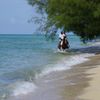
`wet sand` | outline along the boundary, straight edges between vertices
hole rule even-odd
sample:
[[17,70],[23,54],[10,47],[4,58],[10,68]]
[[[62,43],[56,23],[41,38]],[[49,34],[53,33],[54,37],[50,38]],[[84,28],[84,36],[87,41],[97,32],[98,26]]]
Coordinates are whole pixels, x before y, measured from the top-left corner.
[[[65,71],[57,72],[53,72],[48,75],[45,76],[41,78],[37,81],[35,81],[38,87],[35,92],[27,94],[28,95],[23,95],[16,97],[12,97],[8,99],[11,100],[98,100],[100,99],[99,92],[100,94],[99,86],[100,82],[99,78],[100,72],[99,74],[100,70],[99,66],[100,64],[100,54],[97,54],[93,57],[88,58],[90,59],[90,60],[84,63],[74,66],[70,69]],[[95,98],[97,97],[98,99]]]
[[98,54],[93,57],[90,57],[91,60],[79,65],[75,66],[72,66],[74,67],[70,70],[71,72],[71,74],[75,74],[70,76],[72,77],[70,78],[73,82],[74,84],[66,86],[65,87],[62,92],[63,98],[62,100],[100,100],[100,87],[99,89],[100,85],[99,87],[100,81],[100,55]]
[[[100,100],[100,64],[96,63],[96,65],[92,65],[96,67],[95,68],[91,69],[86,72],[86,73],[91,75],[87,75],[89,76],[87,77],[92,79],[88,82],[89,84],[89,86],[88,87],[84,89],[83,94],[82,94],[78,97],[83,100]],[[100,55],[96,56],[98,57],[94,57],[96,58],[96,62],[100,62],[99,59],[100,61]]]
[[83,100],[100,100],[100,65],[96,66],[97,68],[89,70],[89,71],[86,72],[92,75],[87,76],[91,78],[92,78],[89,82],[89,88],[88,86],[85,90],[84,88],[83,94],[78,97],[81,98]]

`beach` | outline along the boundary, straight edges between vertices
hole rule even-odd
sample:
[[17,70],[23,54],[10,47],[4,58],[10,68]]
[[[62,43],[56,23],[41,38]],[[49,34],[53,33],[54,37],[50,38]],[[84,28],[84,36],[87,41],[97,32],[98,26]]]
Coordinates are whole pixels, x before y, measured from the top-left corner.
[[[100,63],[99,58],[100,60],[100,54],[95,54],[94,56],[88,57],[87,57],[89,60],[77,65],[73,66],[72,67],[71,69],[58,72],[51,72],[51,73],[47,75],[42,77],[37,83],[39,83],[42,85],[38,87],[42,87],[38,89],[40,90],[35,91],[35,93],[30,93],[27,95],[22,95],[18,97],[14,98],[14,100],[95,100],[99,100],[100,98],[100,94],[99,96],[100,91],[99,87],[100,81],[99,77],[100,75]],[[13,100],[13,99],[10,98],[9,100]]]
[[91,60],[89,61],[88,61],[82,64],[75,66],[71,69],[73,74],[75,75],[71,75],[71,78],[74,84],[67,86],[65,86],[63,93],[64,93],[63,95],[64,99],[62,100],[67,100],[65,99],[72,100],[99,100],[100,98],[100,94],[99,96],[100,90],[99,86],[100,82],[100,78],[99,80],[100,72],[99,74],[100,70],[100,63],[99,58],[100,60],[100,55],[98,54],[93,57],[88,58]]
[[[85,72],[90,75],[86,76],[91,79],[89,81],[89,83],[88,81],[89,85],[87,88],[84,89],[84,90],[82,94],[82,95],[79,96],[79,98],[81,98],[83,100],[100,100],[100,65],[99,61],[100,57],[100,53],[99,55],[96,55],[94,59],[94,62],[97,62],[95,64],[93,63],[94,64],[90,66],[93,66],[94,68],[87,71]],[[92,62],[90,63],[92,64]]]
[[100,57],[99,52],[100,54],[100,46],[99,48],[100,43],[98,42],[91,46],[92,45],[86,45],[79,41],[79,37],[73,35],[69,36],[70,48],[67,52],[63,53],[59,53],[56,48],[58,41],[58,39],[55,40],[55,42],[51,41],[47,41],[45,40],[43,35],[0,35],[0,52],[1,56],[0,61],[0,100],[80,100],[84,99],[84,95],[87,95],[88,91],[90,93],[88,89],[88,88],[92,87],[91,82],[95,74],[91,73],[90,72],[95,69],[100,65],[100,60],[99,62]]
[[26,1],[20,0],[13,0],[7,1],[1,0],[0,5],[1,9],[0,24],[0,79],[0,100],[100,100],[100,78],[100,36],[100,0],[24,0]]

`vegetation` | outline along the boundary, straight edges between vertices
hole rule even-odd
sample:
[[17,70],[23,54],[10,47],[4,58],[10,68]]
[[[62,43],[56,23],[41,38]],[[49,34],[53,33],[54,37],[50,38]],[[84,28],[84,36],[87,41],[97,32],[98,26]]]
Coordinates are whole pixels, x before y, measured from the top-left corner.
[[45,22],[44,29],[48,30],[53,27],[55,30],[60,29],[62,29],[67,32],[73,32],[77,35],[80,36],[83,41],[85,41],[93,39],[99,36],[100,36],[100,0],[28,0],[28,3],[33,6],[35,6],[37,7],[37,11],[42,14],[44,13],[46,21],[43,22]]

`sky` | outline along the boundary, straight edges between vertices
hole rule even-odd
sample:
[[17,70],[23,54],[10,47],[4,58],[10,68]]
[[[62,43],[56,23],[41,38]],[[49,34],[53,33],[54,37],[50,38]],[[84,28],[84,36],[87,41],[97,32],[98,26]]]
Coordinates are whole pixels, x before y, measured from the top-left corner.
[[0,0],[0,34],[30,34],[34,33],[36,29],[36,25],[33,23],[28,23],[28,19],[29,21],[36,13],[34,9],[34,8],[29,5],[28,4],[27,0]]

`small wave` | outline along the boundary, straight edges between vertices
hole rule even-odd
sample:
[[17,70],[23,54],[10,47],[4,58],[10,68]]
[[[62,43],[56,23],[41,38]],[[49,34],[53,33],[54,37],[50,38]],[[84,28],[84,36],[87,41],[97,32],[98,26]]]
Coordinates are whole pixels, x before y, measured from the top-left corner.
[[17,82],[13,84],[12,84],[11,88],[12,88],[11,96],[15,96],[28,94],[30,92],[34,92],[36,88],[36,85],[35,84],[31,82],[27,82],[23,81],[24,82]]
[[94,56],[94,54],[90,54],[86,53],[87,54],[82,54],[71,56],[68,57],[68,56],[61,60],[55,64],[53,65],[48,66],[50,67],[44,68],[44,70],[42,70],[42,72],[40,74],[36,75],[36,78],[46,75],[52,72],[62,71],[70,69],[71,67],[72,66],[83,63],[84,62],[89,60],[88,56],[89,57]]
[[[89,60],[88,57],[93,56],[95,55],[93,54],[80,54],[76,55],[70,56],[65,57],[61,60],[58,62],[55,63],[57,64],[50,64],[48,67],[43,69],[40,74],[37,74],[36,78],[47,75],[48,74],[52,72],[55,72],[67,70],[71,68],[71,66],[72,66],[83,63],[84,62]],[[25,95],[31,92],[35,92],[37,88],[37,87],[33,82],[23,81],[20,81],[16,82],[12,84],[9,86],[9,90],[11,90],[10,95],[10,96],[14,96]]]
[[[55,72],[67,70],[71,68],[71,66],[73,66],[84,62],[89,60],[88,57],[95,55],[93,54],[79,54],[77,55],[69,56],[65,57],[57,62],[55,63],[57,64],[51,64],[42,70],[41,73],[36,75],[36,78],[38,78],[42,76],[46,75],[52,72]],[[25,95],[31,92],[35,92],[35,91],[37,87],[33,82],[23,81],[19,81],[17,82],[16,82],[12,84],[9,86],[11,91],[11,96]]]

